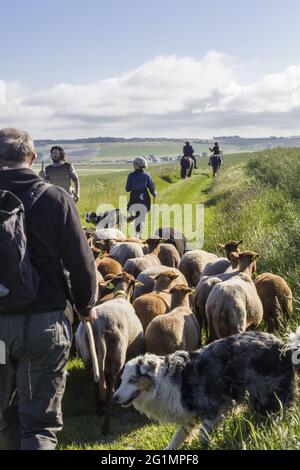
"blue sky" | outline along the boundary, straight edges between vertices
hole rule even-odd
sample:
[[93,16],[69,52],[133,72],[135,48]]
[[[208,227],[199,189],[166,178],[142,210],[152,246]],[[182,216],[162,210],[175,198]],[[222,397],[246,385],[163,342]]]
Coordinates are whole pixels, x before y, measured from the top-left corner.
[[[246,93],[253,92],[246,87],[257,85],[269,75],[286,72],[287,67],[300,65],[299,30],[300,0],[212,0],[208,2],[203,0],[121,0],[2,0],[0,10],[0,82],[6,84],[7,92],[6,106],[19,105],[34,107],[33,114],[42,106],[49,108],[46,98],[57,85],[63,83],[73,87],[83,86],[86,93],[89,85],[103,88],[105,79],[117,79],[154,61],[159,57],[177,57],[177,68],[171,67],[174,74],[183,66],[179,59],[189,58],[199,64],[212,50],[219,54],[217,62],[223,61],[226,79],[223,86],[218,82],[213,90],[209,91],[207,98],[222,94],[222,88],[230,89],[230,96],[238,97],[235,85],[246,88],[240,92],[234,111],[239,114],[238,104]],[[104,116],[92,116],[99,119],[99,126],[87,124],[91,121],[91,110],[87,113],[89,118],[80,126],[81,115],[79,101],[76,110],[67,110],[77,119],[74,132],[96,134],[109,132],[122,135],[122,129],[117,123],[117,116],[121,121],[122,112],[105,122]],[[166,107],[166,120],[177,121],[165,132],[170,135],[181,132],[186,135],[188,128],[187,120],[183,125],[185,111],[191,100],[189,96],[176,110]],[[295,112],[295,98],[287,111],[286,97],[279,97],[279,102],[285,106],[271,110],[262,106],[250,111],[252,117],[254,112],[262,113]],[[147,118],[143,129],[137,127],[133,118],[132,125],[123,130],[129,135],[157,133]],[[286,134],[295,130],[287,122],[277,131],[276,117],[272,115],[263,131]],[[63,122],[63,113],[54,108],[55,116],[60,116],[50,133],[58,132]],[[242,132],[254,135],[253,123],[249,117]],[[206,112],[213,112],[215,105],[209,105],[204,108],[194,107],[192,115],[200,114],[200,108]],[[163,84],[168,88],[178,86],[178,95],[184,88],[183,81],[177,83]],[[142,73],[145,87],[158,86],[157,77],[150,83]],[[13,115],[12,110],[6,109],[6,116],[0,114],[0,124]],[[32,122],[32,129],[40,135],[48,132]],[[110,90],[116,97],[123,93],[124,87],[123,81],[119,89]],[[234,130],[236,126],[234,121],[231,129],[218,122],[218,130]],[[298,69],[293,75],[293,94],[298,78]],[[204,132],[216,134],[210,124]],[[41,103],[35,94],[43,91],[46,95],[41,96]],[[249,113],[245,106],[241,108],[243,115]],[[210,60],[211,74],[216,66]],[[197,130],[195,121],[195,129],[191,128],[191,135]],[[181,112],[180,116],[174,115],[174,111]],[[146,115],[153,115],[152,109]],[[101,107],[102,100],[96,102]],[[229,69],[233,76],[228,77]]]

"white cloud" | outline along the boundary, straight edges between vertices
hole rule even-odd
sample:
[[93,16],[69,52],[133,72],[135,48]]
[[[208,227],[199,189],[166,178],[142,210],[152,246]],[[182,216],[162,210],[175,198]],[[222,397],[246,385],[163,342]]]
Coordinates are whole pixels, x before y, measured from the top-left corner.
[[3,104],[5,104],[6,99],[6,95],[5,91],[6,87],[5,86],[5,82],[0,80],[0,105]]
[[265,76],[255,83],[244,85],[236,74],[241,64],[237,64],[229,57],[212,50],[200,60],[189,57],[165,56],[158,57],[119,77],[79,86],[61,83],[50,89],[32,93],[22,88],[21,84],[17,82],[6,84],[6,105],[0,104],[0,126],[17,126],[27,128],[36,138],[45,137],[75,137],[99,135],[132,136],[173,136],[208,137],[219,134],[263,135],[296,133],[300,113],[300,65],[293,65],[280,73]]

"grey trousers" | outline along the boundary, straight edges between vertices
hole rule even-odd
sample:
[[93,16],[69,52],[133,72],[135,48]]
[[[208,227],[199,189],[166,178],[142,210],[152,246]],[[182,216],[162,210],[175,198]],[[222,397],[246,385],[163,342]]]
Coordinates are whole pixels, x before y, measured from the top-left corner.
[[55,311],[36,315],[0,316],[0,380],[0,429],[4,447],[9,450],[54,450],[57,444],[56,433],[63,428],[61,404],[65,388],[66,376],[66,365],[69,354],[71,339],[71,329],[63,311]]

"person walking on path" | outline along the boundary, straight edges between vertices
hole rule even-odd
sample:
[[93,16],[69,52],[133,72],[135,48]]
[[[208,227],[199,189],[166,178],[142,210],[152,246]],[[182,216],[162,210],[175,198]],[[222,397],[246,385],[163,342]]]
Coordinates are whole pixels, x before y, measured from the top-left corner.
[[[80,200],[80,183],[79,178],[77,174],[73,165],[66,161],[66,156],[64,151],[62,147],[58,146],[54,146],[51,150],[51,157],[53,164],[49,165],[44,169],[40,172],[40,176],[48,182],[64,189],[71,195],[76,203]],[[74,190],[72,187],[72,182],[74,185]]]
[[133,163],[134,171],[128,175],[126,186],[126,192],[130,192],[130,196],[127,208],[129,213],[136,215],[135,224],[136,236],[141,238],[147,213],[151,210],[151,200],[149,190],[151,194],[155,199],[157,196],[157,192],[151,175],[145,171],[149,165],[144,157],[137,157]]
[[57,444],[57,433],[63,426],[61,405],[66,383],[66,367],[71,341],[71,329],[65,313],[69,291],[64,272],[64,267],[69,273],[76,309],[82,321],[92,322],[97,316],[94,306],[97,292],[94,259],[81,226],[74,202],[65,190],[45,183],[31,168],[36,156],[33,141],[25,131],[14,129],[1,129],[0,134],[0,222],[0,284],[6,288],[0,296],[0,343],[3,354],[0,358],[0,432],[5,448],[11,450],[54,450]]

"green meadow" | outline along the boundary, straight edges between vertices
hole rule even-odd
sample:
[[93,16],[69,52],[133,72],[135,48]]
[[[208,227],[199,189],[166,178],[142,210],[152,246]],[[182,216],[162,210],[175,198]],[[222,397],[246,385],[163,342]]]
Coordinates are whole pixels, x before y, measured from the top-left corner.
[[[300,246],[299,190],[300,170],[300,151],[295,149],[281,149],[252,154],[239,154],[226,157],[221,177],[213,181],[206,160],[202,161],[191,179],[182,181],[179,177],[178,165],[167,165],[150,169],[159,192],[158,202],[173,203],[201,202],[205,204],[205,240],[204,249],[215,251],[217,244],[231,238],[244,239],[244,249],[251,249],[261,254],[257,272],[269,271],[283,275],[292,288],[294,295],[294,312],[287,329],[295,329],[300,322],[299,256]],[[91,383],[79,360],[75,359],[69,362],[69,377],[64,403],[65,426],[60,436],[60,449],[161,449],[166,446],[174,430],[174,426],[162,425],[152,422],[138,413],[132,408],[123,409],[116,406],[113,411],[111,435],[104,437],[101,433],[101,420],[95,413]],[[300,449],[300,401],[293,410],[265,419],[253,414],[247,406],[241,406],[235,409],[214,432],[209,445],[200,446],[201,449],[238,449],[259,450]],[[127,175],[123,173],[110,175],[87,175],[82,177],[82,199],[78,207],[82,220],[86,211],[94,209],[104,200],[115,204],[123,192]],[[186,449],[199,449],[197,437]],[[266,330],[263,324],[260,329]]]
[[[261,256],[258,265],[258,273],[267,271],[279,274],[285,278],[292,288],[294,297],[294,311],[288,325],[287,331],[295,329],[300,323],[300,290],[299,286],[300,220],[299,186],[300,176],[300,149],[280,149],[251,154],[240,154],[225,156],[225,164],[219,178],[213,180],[206,159],[199,161],[199,168],[189,180],[180,180],[178,163],[149,167],[159,193],[157,203],[205,203],[205,238],[204,249],[217,252],[217,243],[223,243],[228,239],[244,239],[243,248],[258,252]],[[63,403],[65,426],[59,437],[59,449],[161,449],[166,446],[174,430],[174,426],[160,425],[151,421],[131,408],[114,407],[112,419],[112,434],[104,437],[101,432],[101,419],[96,415],[92,385],[79,359],[69,360],[67,388]],[[292,410],[264,419],[254,414],[246,405],[237,407],[231,413],[213,433],[209,444],[200,446],[196,437],[186,449],[236,449],[259,450],[300,449],[300,400]],[[94,210],[104,202],[116,205],[120,195],[125,195],[126,171],[98,174],[92,169],[89,174],[81,174],[82,196],[78,208],[82,222],[87,211]],[[263,323],[259,328],[266,330]]]

